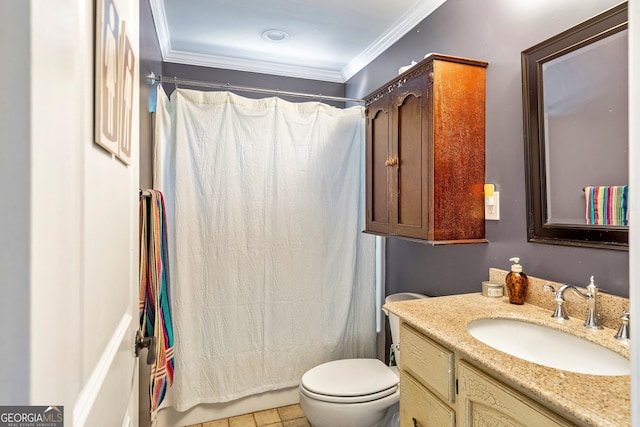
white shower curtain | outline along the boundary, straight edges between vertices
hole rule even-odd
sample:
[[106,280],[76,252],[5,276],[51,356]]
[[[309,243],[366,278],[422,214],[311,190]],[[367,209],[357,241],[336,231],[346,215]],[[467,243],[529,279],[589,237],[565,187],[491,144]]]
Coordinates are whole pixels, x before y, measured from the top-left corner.
[[177,89],[169,101],[159,87],[157,109],[154,187],[165,194],[170,227],[172,304],[175,338],[175,380],[165,402],[181,412],[199,403],[225,402],[266,391],[296,386],[305,371],[321,362],[348,357],[375,357],[374,238],[361,232],[364,227],[364,115],[362,107],[339,109],[318,102],[292,103],[276,98],[252,100],[226,92],[205,92]]

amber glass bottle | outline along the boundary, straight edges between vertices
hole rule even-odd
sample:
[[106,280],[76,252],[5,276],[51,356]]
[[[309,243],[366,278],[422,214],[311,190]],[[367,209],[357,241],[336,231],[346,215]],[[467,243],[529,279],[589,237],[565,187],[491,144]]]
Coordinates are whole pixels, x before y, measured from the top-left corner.
[[510,259],[513,263],[511,267],[511,272],[506,275],[506,285],[509,301],[512,304],[522,305],[525,301],[528,287],[528,278],[522,271],[522,267],[519,263],[519,258],[515,257]]

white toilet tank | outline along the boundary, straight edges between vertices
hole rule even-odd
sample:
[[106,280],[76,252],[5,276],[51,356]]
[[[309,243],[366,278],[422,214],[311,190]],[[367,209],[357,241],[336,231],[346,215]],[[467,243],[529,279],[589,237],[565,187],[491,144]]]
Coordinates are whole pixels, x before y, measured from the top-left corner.
[[[388,316],[392,339],[393,344],[392,348],[396,365],[400,365],[400,321],[397,316],[383,309],[384,313]],[[416,299],[429,298],[425,295],[416,293],[396,293],[388,295],[385,299],[385,303]]]

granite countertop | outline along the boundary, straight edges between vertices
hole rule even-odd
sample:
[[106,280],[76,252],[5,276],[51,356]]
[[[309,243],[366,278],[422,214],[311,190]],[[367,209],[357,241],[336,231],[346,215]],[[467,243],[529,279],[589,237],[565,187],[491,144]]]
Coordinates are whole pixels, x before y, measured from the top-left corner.
[[[621,427],[631,425],[630,400],[630,376],[596,376],[559,370],[528,362],[497,350],[477,340],[466,331],[467,324],[474,320],[484,318],[501,318],[523,320],[567,332],[601,345],[615,351],[629,359],[630,355],[629,347],[614,338],[616,331],[608,328],[600,330],[589,330],[583,327],[584,319],[572,318],[561,323],[550,318],[552,312],[533,304],[511,305],[506,297],[490,298],[475,293],[387,303],[384,307],[427,336],[456,353],[458,358],[464,359],[497,379],[537,401],[568,420],[580,425]],[[570,358],[571,354],[559,354],[558,357]]]

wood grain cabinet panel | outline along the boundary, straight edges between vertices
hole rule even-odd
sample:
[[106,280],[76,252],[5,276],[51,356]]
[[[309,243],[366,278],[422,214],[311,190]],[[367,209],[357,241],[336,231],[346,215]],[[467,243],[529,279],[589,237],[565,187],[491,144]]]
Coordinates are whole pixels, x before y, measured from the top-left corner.
[[367,109],[367,216],[366,231],[377,234],[427,240],[436,244],[484,242],[485,112],[486,62],[433,54],[365,98]]
[[389,215],[387,195],[389,185],[389,169],[387,164],[390,157],[391,137],[391,97],[383,97],[369,104],[367,120],[367,160],[367,193],[366,197],[367,211],[367,229],[372,232],[385,234],[389,233]]
[[396,197],[390,197],[391,234],[420,238],[423,233],[423,226],[428,223],[429,210],[423,208],[421,201],[423,193],[429,189],[422,183],[427,174],[426,166],[424,161],[426,157],[425,144],[415,142],[421,140],[426,133],[425,91],[423,79],[415,79],[405,84],[393,93],[393,115],[391,152],[396,154],[398,163],[390,167],[391,193],[395,192]]

